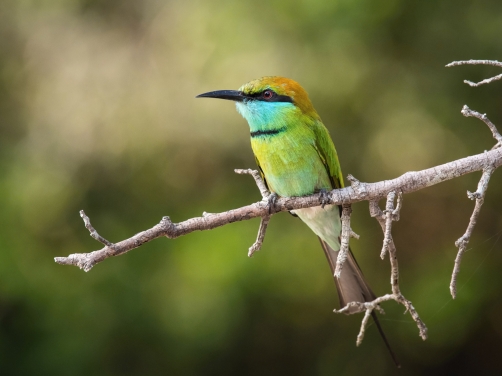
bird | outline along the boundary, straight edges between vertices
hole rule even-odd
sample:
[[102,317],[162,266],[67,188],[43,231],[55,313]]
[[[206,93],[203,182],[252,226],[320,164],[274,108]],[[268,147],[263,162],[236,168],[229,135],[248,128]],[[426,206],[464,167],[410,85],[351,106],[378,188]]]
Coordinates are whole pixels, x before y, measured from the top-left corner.
[[[214,98],[234,101],[239,112],[249,125],[251,145],[260,174],[270,192],[275,196],[282,197],[304,196],[319,192],[324,192],[345,187],[338,156],[333,142],[328,131],[311,102],[307,93],[300,84],[291,79],[277,76],[266,76],[246,83],[237,90],[218,90],[200,94],[196,98]],[[341,207],[334,205],[323,205],[309,208],[296,209],[290,213],[299,217],[318,237],[331,269],[332,275],[334,275],[338,253],[340,249],[341,223]],[[351,302],[369,302],[376,298],[364,277],[350,249],[339,279],[334,276],[341,308]],[[399,363],[396,358],[383,331],[374,311],[372,316],[395,364],[399,367]]]

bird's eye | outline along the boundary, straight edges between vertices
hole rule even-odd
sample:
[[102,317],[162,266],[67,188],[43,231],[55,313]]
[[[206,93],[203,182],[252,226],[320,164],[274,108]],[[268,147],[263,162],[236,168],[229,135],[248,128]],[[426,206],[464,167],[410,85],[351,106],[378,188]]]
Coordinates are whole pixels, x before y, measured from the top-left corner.
[[262,94],[262,95],[264,99],[269,100],[273,97],[273,92],[270,90],[265,90]]

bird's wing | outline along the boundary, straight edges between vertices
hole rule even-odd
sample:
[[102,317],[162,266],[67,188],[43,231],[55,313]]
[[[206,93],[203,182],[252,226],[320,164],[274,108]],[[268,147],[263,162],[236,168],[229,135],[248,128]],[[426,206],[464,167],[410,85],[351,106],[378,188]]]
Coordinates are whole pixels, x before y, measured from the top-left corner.
[[270,189],[267,182],[264,174],[259,162],[258,158],[255,155],[255,161],[258,168],[258,170],[263,181],[267,189],[270,191]]
[[319,120],[313,124],[312,129],[315,136],[315,142],[314,146],[318,154],[328,173],[332,184],[332,188],[340,188],[344,187],[344,183],[340,165],[335,147],[327,129]]

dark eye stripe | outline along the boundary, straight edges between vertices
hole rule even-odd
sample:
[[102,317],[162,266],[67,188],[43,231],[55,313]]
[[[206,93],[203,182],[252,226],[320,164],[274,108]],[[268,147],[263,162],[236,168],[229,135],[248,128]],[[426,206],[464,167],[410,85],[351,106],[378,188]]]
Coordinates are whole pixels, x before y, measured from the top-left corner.
[[[271,89],[267,89],[261,92],[250,94],[246,94],[246,97],[255,100],[271,102],[286,102],[293,103],[293,99],[290,97],[286,95],[279,95],[272,90]],[[265,91],[269,91],[272,93],[272,97],[267,99],[263,98],[263,92]]]

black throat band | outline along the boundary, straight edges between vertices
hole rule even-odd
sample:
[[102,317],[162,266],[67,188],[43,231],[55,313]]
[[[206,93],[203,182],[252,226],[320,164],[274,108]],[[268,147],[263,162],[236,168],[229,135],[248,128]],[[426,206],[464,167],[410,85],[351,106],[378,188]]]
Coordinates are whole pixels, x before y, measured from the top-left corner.
[[254,138],[264,136],[271,136],[276,135],[285,131],[286,129],[286,127],[281,127],[281,128],[266,130],[261,130],[255,131],[250,133],[251,138]]

